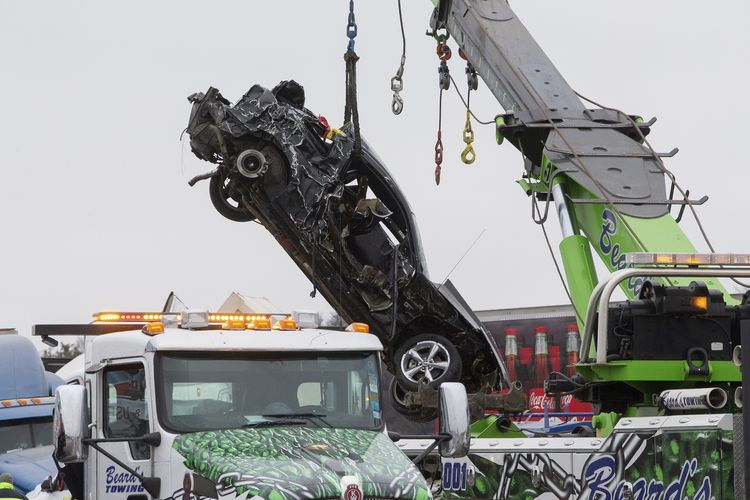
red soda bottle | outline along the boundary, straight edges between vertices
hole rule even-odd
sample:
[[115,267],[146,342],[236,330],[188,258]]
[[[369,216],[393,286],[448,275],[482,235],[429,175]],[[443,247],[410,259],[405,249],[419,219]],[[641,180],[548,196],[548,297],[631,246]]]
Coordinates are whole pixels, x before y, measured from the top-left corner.
[[535,387],[544,387],[544,382],[548,377],[548,360],[549,356],[548,345],[548,331],[546,327],[542,325],[540,325],[535,328],[535,347],[534,351],[535,357],[535,365],[534,369]]
[[519,347],[519,375],[524,387],[524,392],[533,387],[532,372],[533,364],[532,360],[533,356],[533,349],[530,347]]
[[548,345],[549,355],[549,364],[551,372],[560,372],[561,368],[561,349],[559,345],[553,345]]
[[518,332],[516,328],[509,327],[504,329],[505,339],[505,360],[510,380],[513,381],[518,380],[518,372],[517,368],[518,360],[518,341],[517,336]]
[[576,365],[579,360],[580,338],[577,324],[566,324],[567,340],[566,348],[567,350],[567,374],[572,377],[576,375],[575,363]]

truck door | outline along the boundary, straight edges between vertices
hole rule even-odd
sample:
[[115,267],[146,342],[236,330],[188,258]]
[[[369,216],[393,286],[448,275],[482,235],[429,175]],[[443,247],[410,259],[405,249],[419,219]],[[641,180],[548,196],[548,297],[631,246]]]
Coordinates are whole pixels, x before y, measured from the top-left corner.
[[[98,433],[100,437],[110,438],[137,437],[151,432],[150,415],[154,415],[150,407],[147,371],[143,363],[137,362],[111,365],[103,370],[99,396],[101,400]],[[134,500],[145,500],[150,498],[138,479],[103,454],[97,453],[97,472],[94,485],[89,483],[96,492],[95,498],[112,498]],[[101,447],[135,470],[146,475],[151,475],[150,448],[143,443],[101,443]]]

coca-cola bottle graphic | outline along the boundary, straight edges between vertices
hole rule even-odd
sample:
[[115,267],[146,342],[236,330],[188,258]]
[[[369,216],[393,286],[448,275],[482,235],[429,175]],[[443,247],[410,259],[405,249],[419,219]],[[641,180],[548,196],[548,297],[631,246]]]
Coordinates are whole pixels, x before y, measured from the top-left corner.
[[559,345],[551,344],[548,346],[549,354],[549,364],[550,372],[560,372],[561,368],[561,349]]
[[518,371],[517,366],[519,362],[518,357],[518,340],[517,338],[518,332],[516,328],[509,327],[504,329],[505,339],[505,360],[510,380],[513,381],[518,380]]
[[534,386],[532,377],[533,363],[533,351],[532,347],[519,347],[518,351],[519,353],[519,364],[518,375],[523,383],[524,391],[527,391]]
[[535,357],[534,368],[534,375],[535,387],[543,387],[549,373],[548,364],[549,353],[548,348],[548,330],[546,326],[540,325],[535,328],[535,346],[534,353]]
[[566,324],[567,340],[566,344],[567,356],[567,374],[571,377],[576,375],[575,365],[579,360],[580,338],[577,324]]

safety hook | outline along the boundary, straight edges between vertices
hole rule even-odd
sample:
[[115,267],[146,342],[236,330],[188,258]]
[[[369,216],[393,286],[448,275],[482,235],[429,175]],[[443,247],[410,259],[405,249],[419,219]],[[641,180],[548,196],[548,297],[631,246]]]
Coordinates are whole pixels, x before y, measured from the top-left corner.
[[466,145],[461,154],[461,159],[463,163],[469,165],[473,163],[476,158],[476,154],[473,148],[474,134],[471,124],[471,119],[470,111],[467,110],[465,127],[463,131],[463,141]]
[[445,61],[449,60],[452,56],[452,52],[450,47],[447,43],[443,42],[439,42],[436,48],[436,52],[438,56],[441,61]]
[[473,147],[470,143],[461,153],[461,159],[463,163],[469,165],[473,163],[476,159],[476,155]]
[[392,102],[392,112],[396,115],[400,115],[403,110],[404,103],[402,98],[401,97],[398,93],[394,93],[394,94]]
[[402,97],[400,96],[400,92],[403,88],[403,84],[402,79],[398,76],[394,76],[391,80],[391,89],[394,93],[392,103],[392,111],[395,115],[399,115],[402,112],[404,103]]

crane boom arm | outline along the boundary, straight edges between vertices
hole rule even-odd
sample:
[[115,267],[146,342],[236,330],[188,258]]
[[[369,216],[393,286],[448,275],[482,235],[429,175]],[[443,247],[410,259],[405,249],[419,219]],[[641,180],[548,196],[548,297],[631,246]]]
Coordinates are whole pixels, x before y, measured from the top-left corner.
[[[610,109],[587,109],[579,98],[512,10],[506,0],[432,0],[436,7],[431,22],[433,30],[446,29],[506,112],[496,120],[498,136],[511,142],[524,156],[526,174],[521,183],[529,194],[545,202],[553,200],[561,221],[563,237],[560,248],[573,301],[580,316],[584,315],[588,299],[597,279],[591,251],[592,246],[611,272],[624,267],[624,254],[628,252],[696,252],[694,247],[670,214],[670,208],[689,201],[668,199],[665,182],[665,170],[659,157],[672,157],[677,151],[656,153],[641,143],[655,119],[645,123],[639,117],[626,115]],[[629,297],[637,296],[643,279],[623,283],[623,289]],[[720,289],[732,301],[719,282],[709,280],[709,286]],[[671,279],[673,285],[685,285],[684,280]],[[702,204],[705,198],[689,203]]]
[[557,117],[580,118],[585,109],[578,97],[506,2],[498,0],[480,1],[462,0],[444,1],[439,2],[433,27],[445,27],[464,52],[505,111],[513,114],[525,122],[545,120],[544,107]]

